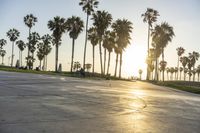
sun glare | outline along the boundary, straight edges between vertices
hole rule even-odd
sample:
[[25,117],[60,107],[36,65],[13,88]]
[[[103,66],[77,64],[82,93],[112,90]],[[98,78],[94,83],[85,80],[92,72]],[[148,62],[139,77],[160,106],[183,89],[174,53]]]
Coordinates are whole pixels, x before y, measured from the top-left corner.
[[146,51],[144,46],[140,45],[130,45],[125,52],[123,56],[124,61],[123,72],[126,75],[123,75],[127,77],[134,76],[139,76],[138,74],[138,70],[141,69],[143,70],[142,78],[144,78],[143,76],[145,75],[146,63],[145,64],[146,55]]

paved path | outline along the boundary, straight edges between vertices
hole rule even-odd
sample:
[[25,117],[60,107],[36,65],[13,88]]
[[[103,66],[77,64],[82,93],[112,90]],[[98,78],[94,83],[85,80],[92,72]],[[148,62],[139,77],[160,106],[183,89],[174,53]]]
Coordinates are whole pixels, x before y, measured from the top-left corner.
[[172,89],[161,87],[146,83],[140,82],[111,81],[91,80],[74,78],[40,75],[18,73],[0,72],[0,133],[102,133],[106,132],[111,133],[164,133],[171,133],[175,132],[182,133],[196,133],[200,132],[200,96],[193,94]]

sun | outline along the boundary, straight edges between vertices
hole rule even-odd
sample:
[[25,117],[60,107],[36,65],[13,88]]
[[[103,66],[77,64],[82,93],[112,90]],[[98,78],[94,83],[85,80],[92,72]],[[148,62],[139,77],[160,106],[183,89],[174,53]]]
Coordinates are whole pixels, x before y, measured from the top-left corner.
[[146,63],[145,63],[147,52],[146,54],[146,49],[143,45],[139,45],[139,44],[137,45],[130,45],[126,50],[124,53],[123,58],[123,73],[125,77],[136,76],[138,76],[138,70],[141,69],[143,70],[142,78],[146,77],[145,76],[146,70]]

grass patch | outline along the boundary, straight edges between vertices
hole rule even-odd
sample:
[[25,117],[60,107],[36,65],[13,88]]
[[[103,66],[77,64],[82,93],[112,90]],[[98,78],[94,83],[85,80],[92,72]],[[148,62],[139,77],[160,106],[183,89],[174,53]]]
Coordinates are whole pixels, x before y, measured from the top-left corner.
[[156,82],[150,82],[157,85],[169,87],[180,90],[189,92],[197,94],[200,94],[200,83],[198,82],[181,81],[167,81],[163,82],[160,81]]

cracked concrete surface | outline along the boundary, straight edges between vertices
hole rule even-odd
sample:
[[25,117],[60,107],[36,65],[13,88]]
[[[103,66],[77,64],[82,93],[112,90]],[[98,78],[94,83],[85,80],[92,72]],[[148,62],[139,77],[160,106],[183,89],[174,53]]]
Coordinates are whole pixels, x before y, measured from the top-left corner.
[[4,72],[0,71],[0,133],[102,133],[106,132],[111,133],[147,133],[145,132],[160,133],[176,132],[185,133],[196,133],[200,132],[200,96],[198,95],[176,90],[169,88],[156,86],[148,83],[140,82],[111,81],[82,79],[76,78],[53,76],[30,74]]

